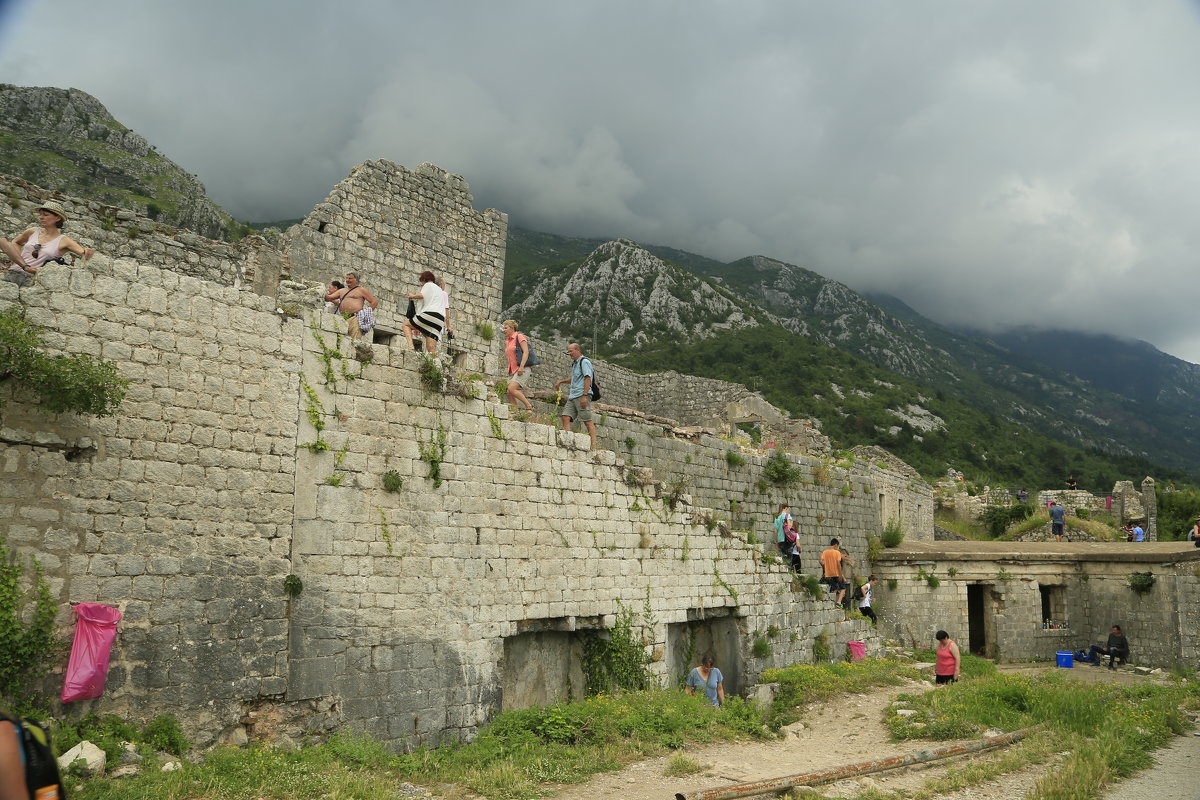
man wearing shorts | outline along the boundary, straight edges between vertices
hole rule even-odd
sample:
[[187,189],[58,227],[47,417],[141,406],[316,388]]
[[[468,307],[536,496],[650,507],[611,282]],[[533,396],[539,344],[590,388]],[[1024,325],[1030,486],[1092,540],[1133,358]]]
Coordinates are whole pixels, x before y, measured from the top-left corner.
[[590,407],[590,394],[594,371],[590,360],[583,356],[580,346],[576,343],[570,343],[566,351],[573,361],[570,379],[561,379],[555,383],[556,390],[560,390],[562,385],[566,383],[570,384],[567,398],[560,412],[563,430],[571,431],[573,422],[577,420],[584,423],[591,440],[591,449],[596,450],[596,432]]
[[1057,542],[1063,542],[1064,528],[1065,510],[1062,506],[1058,506],[1055,501],[1050,501],[1049,506],[1049,513],[1052,524],[1052,532]]
[[843,578],[841,566],[842,566],[843,555],[839,547],[839,539],[833,538],[830,542],[830,546],[821,553],[820,558],[826,582],[831,592],[835,593],[835,603],[841,605],[845,596],[846,589],[848,585]]

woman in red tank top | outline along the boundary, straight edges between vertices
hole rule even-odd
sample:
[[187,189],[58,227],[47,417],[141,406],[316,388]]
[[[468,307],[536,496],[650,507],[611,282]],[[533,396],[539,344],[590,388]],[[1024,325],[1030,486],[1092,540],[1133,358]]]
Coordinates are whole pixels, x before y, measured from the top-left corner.
[[938,685],[949,683],[955,681],[959,678],[961,660],[958,646],[949,636],[945,630],[940,630],[935,634],[938,644],[936,653],[935,674],[935,680]]

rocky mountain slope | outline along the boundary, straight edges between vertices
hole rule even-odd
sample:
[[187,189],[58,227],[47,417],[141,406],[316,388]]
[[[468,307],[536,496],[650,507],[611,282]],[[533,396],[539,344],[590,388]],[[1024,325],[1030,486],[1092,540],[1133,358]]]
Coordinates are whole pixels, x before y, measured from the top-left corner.
[[[522,274],[506,290],[506,305],[528,330],[553,341],[574,338],[593,342],[598,355],[646,364],[646,359],[633,354],[662,353],[691,341],[722,336],[722,330],[776,325],[813,344],[851,354],[924,387],[925,394],[959,401],[999,421],[1015,424],[1076,447],[1145,458],[1160,464],[1200,474],[1200,432],[1192,411],[1200,391],[1181,378],[1152,401],[1122,394],[1061,367],[1050,366],[992,341],[946,330],[889,297],[887,308],[810,270],[758,255],[724,265],[698,256],[690,260],[692,285],[687,284],[684,271],[625,240],[600,246],[588,256],[538,270],[524,231],[513,231],[526,262]],[[707,305],[691,300],[704,285],[738,308],[737,317],[707,316]],[[664,307],[645,317],[642,310],[669,297],[687,306],[688,324],[664,323]],[[538,250],[558,255],[580,246],[584,240],[570,240],[557,248],[549,235],[538,234]],[[610,260],[615,249],[628,264],[640,264],[644,268],[617,282]],[[654,275],[670,275],[670,286],[656,289]],[[618,295],[621,302],[605,304],[599,298]],[[659,300],[651,302],[651,291],[657,291]]]
[[136,211],[157,220],[194,231],[210,238],[225,238],[243,228],[208,197],[200,181],[157,151],[143,137],[118,122],[97,99],[79,90],[16,86],[0,83],[0,170],[41,186]]
[[511,293],[514,300],[504,313],[521,321],[523,329],[537,337],[555,341],[577,340],[589,343],[590,349],[612,355],[644,348],[649,342],[677,338],[707,338],[726,330],[758,325],[762,312],[731,292],[666,262],[627,239],[604,243],[581,260],[547,268],[516,283]]

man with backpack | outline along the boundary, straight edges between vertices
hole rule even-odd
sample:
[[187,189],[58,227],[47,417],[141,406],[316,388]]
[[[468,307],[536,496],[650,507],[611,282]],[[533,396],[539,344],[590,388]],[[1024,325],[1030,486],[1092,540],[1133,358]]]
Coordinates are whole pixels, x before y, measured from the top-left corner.
[[855,592],[854,597],[858,604],[858,611],[864,616],[868,617],[871,621],[873,625],[877,625],[877,618],[872,608],[872,590],[877,581],[877,576],[872,572],[866,582],[857,588]]
[[573,361],[570,378],[560,380],[555,383],[555,391],[560,391],[563,384],[570,383],[567,397],[560,411],[563,430],[570,431],[574,420],[583,421],[591,440],[591,449],[595,450],[597,446],[595,427],[590,406],[592,400],[599,398],[598,386],[595,382],[595,374],[591,361],[582,355],[581,346],[576,343],[569,343],[566,351]]
[[65,800],[66,795],[61,783],[57,763],[54,757],[48,731],[43,725],[28,720],[12,717],[0,712],[0,800]]

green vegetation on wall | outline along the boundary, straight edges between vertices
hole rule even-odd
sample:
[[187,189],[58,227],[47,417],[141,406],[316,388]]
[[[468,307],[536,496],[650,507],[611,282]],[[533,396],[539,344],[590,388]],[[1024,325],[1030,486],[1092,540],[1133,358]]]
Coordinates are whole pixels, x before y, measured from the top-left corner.
[[[0,312],[0,387],[11,380],[19,391],[34,395],[38,410],[47,413],[78,413],[103,417],[115,414],[123,401],[128,381],[121,377],[114,363],[87,355],[53,355],[45,353],[39,332],[26,320],[20,307],[12,306]],[[0,406],[4,398],[0,394]]]
[[40,562],[31,555],[27,569],[19,557],[5,546],[4,540],[0,537],[0,704],[18,712],[31,709],[41,703],[34,695],[33,686],[56,662],[63,645],[56,637],[55,618],[57,610]]

